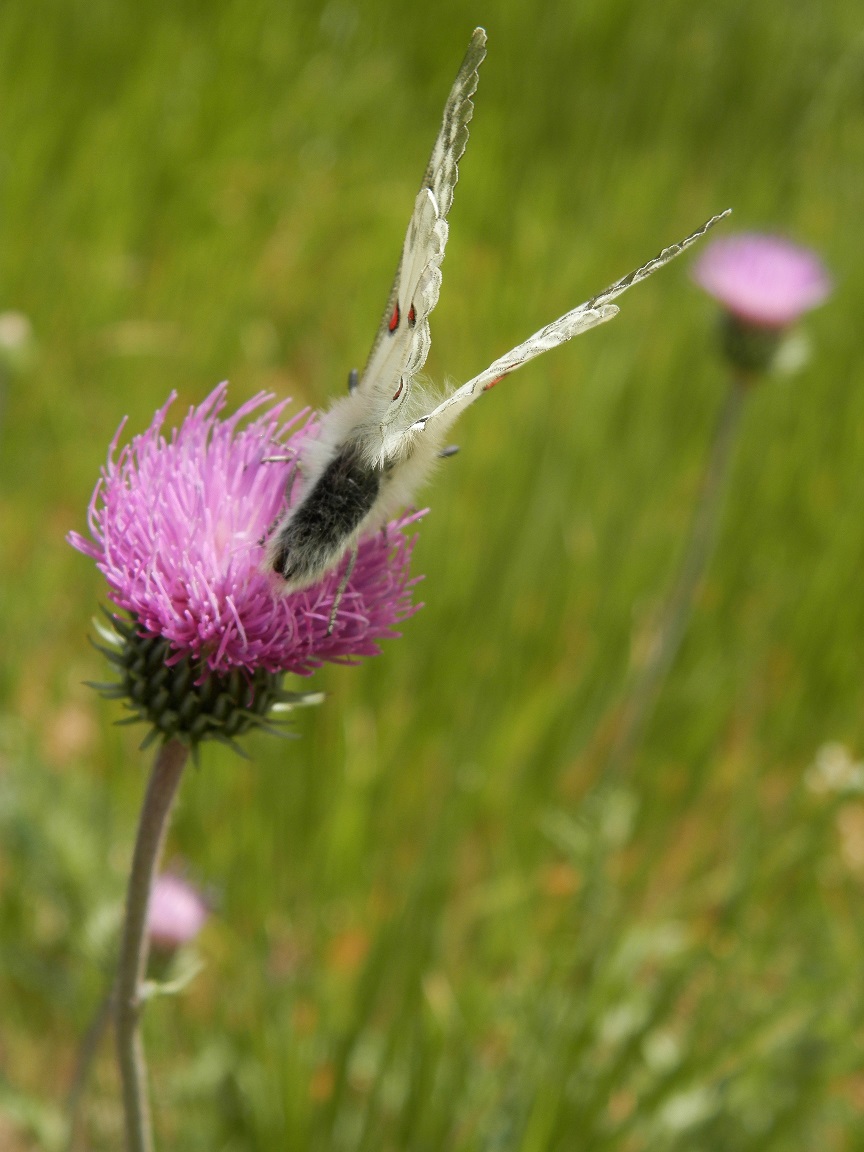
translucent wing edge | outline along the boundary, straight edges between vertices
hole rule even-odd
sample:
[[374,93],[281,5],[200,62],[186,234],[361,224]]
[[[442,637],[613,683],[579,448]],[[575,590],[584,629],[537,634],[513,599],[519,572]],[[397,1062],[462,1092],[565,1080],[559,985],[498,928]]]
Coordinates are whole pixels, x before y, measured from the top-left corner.
[[435,196],[441,218],[446,219],[453,201],[455,187],[458,181],[458,164],[465,152],[469,136],[469,125],[474,113],[473,97],[479,84],[479,68],[486,56],[486,34],[483,28],[475,28],[469,45],[446,102],[440,131],[433,148],[421,187],[428,187]]
[[700,239],[717,224],[731,215],[731,207],[712,217],[682,240],[665,248],[656,256],[638,268],[615,282],[580,307],[587,309],[592,309],[611,301],[633,286],[641,282],[680,255]]

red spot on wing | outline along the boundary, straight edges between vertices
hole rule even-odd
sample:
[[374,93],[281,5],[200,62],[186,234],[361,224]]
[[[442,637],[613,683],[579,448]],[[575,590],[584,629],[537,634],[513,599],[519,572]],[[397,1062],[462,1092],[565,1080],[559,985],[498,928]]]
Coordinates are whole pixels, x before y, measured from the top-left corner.
[[403,390],[404,384],[404,378],[400,378],[399,386],[392,398],[393,401],[397,400],[401,394]]
[[397,301],[394,306],[393,312],[389,321],[388,326],[389,332],[393,333],[399,325],[400,319],[400,311],[398,301]]
[[498,383],[502,380],[505,379],[508,373],[503,373],[486,384],[483,387],[482,391],[486,391],[490,390]]
[[408,320],[409,326],[413,328],[416,323],[416,311],[414,305],[412,304],[409,310],[408,316]]

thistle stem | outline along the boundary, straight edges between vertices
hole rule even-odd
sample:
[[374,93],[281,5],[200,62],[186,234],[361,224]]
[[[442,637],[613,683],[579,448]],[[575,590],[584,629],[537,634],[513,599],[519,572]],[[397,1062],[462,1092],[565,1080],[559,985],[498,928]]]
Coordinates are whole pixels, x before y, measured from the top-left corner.
[[121,1076],[127,1152],[153,1152],[152,1126],[148,1098],[146,1066],[139,1025],[142,1006],[141,989],[146,972],[149,947],[146,925],[150,896],[168,825],[170,813],[189,751],[179,740],[171,739],[163,745],[157,753],[141,812],[128,887],[120,957],[115,988],[115,1021],[118,1058]]
[[616,738],[606,765],[606,778],[620,777],[628,768],[650,719],[666,678],[677,655],[691,616],[694,601],[715,545],[737,432],[749,383],[746,378],[737,376],[732,379],[716,423],[698,501],[684,553],[675,583],[664,607],[657,637],[646,662],[633,683]]

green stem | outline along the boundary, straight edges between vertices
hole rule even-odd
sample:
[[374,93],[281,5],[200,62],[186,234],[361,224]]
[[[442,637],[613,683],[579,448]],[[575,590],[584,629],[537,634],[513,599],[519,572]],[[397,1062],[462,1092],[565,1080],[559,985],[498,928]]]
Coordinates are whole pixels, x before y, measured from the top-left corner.
[[140,992],[145,975],[149,949],[146,926],[151,890],[161,854],[173,803],[188,755],[188,749],[175,738],[163,745],[157,754],[141,812],[127,893],[126,908],[115,994],[115,1019],[117,1047],[122,1086],[127,1152],[153,1152],[153,1137],[148,1097],[146,1066],[139,1025],[142,1004]]
[[678,576],[664,609],[657,639],[643,668],[637,676],[624,709],[624,714],[606,766],[606,778],[618,778],[626,772],[652,714],[667,675],[676,657],[688,625],[694,601],[715,545],[731,462],[745,397],[749,387],[745,379],[735,377],[732,381],[717,420],[699,498]]

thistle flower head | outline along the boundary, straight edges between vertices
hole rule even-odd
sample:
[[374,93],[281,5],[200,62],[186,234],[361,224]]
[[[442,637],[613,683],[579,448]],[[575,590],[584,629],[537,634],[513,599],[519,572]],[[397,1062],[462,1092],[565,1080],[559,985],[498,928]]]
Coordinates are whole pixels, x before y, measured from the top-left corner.
[[408,569],[413,542],[401,530],[416,517],[406,517],[362,541],[331,632],[329,621],[342,576],[342,568],[329,572],[319,584],[286,597],[272,575],[264,570],[265,536],[285,505],[287,480],[310,425],[300,426],[303,414],[284,422],[285,403],[270,404],[272,397],[261,393],[223,420],[227,385],[221,384],[167,436],[162,429],[174,395],[156,414],[149,428],[117,452],[122,424],[112,443],[89,507],[90,540],[73,531],[67,538],[75,548],[94,559],[107,580],[111,602],[132,617],[113,620],[116,641],[106,652],[121,669],[122,683],[114,690],[163,737],[175,736],[195,743],[207,735],[232,737],[261,718],[280,695],[278,679],[284,671],[307,675],[326,661],[347,662],[378,653],[380,639],[395,635],[395,626],[414,612]]
[[760,327],[783,328],[798,320],[802,315],[825,301],[831,291],[831,280],[824,265],[816,253],[779,237],[755,233],[742,233],[719,238],[706,246],[694,266],[693,275],[695,282],[740,320]]
[[793,348],[792,342],[784,339],[787,329],[805,313],[823,302],[831,292],[832,284],[826,268],[816,253],[779,237],[754,233],[742,233],[720,238],[707,245],[694,265],[693,280],[724,307],[723,350],[732,364],[747,373],[762,372],[779,365],[782,350]]
[[179,876],[169,872],[161,874],[154,881],[147,916],[147,932],[152,947],[158,951],[169,953],[190,942],[198,935],[209,915],[209,909],[201,893],[191,884]]

